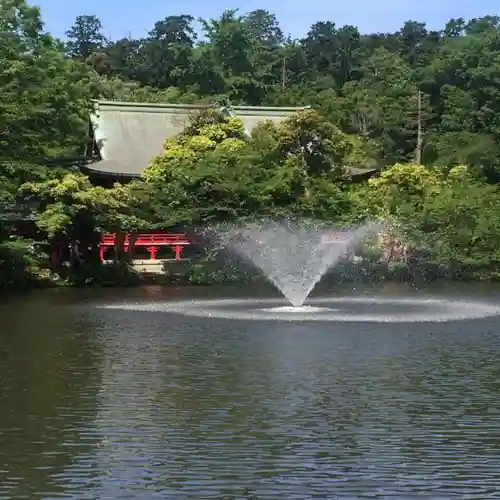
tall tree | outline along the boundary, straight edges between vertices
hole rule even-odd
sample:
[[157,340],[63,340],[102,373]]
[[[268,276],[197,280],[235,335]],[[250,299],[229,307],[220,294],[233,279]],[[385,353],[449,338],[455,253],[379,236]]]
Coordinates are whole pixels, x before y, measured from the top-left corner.
[[226,94],[237,103],[242,102],[258,105],[264,100],[267,88],[271,83],[266,67],[259,66],[256,56],[258,51],[259,42],[244,17],[238,15],[236,10],[229,10],[224,12],[220,19],[213,19],[209,21],[203,21],[203,31],[208,42],[200,47],[199,60],[211,61],[213,81],[218,82],[218,91]]
[[91,55],[99,52],[103,52],[107,44],[107,40],[103,34],[103,27],[99,18],[94,15],[81,15],[76,18],[74,25],[65,33],[68,40],[66,45],[68,54],[72,57],[85,60]]
[[0,203],[4,210],[11,210],[15,200],[17,187],[26,180],[46,177],[51,172],[44,166],[48,157],[80,154],[85,141],[87,131],[86,124],[90,96],[86,71],[82,65],[67,58],[60,43],[44,32],[39,10],[30,6],[23,0],[7,0],[0,3],[0,87],[2,91],[0,107]]
[[44,31],[39,10],[34,7],[29,7],[24,0],[7,0],[0,3],[0,86],[2,90],[2,98],[0,102],[0,157],[12,159],[39,160],[51,155],[68,154],[81,147],[85,136],[86,113],[89,105],[89,96],[88,79],[84,66],[70,60],[64,54],[62,45]]
[[140,74],[141,81],[146,84],[153,85],[160,88],[166,88],[170,86],[179,86],[184,87],[192,83],[192,60],[193,50],[196,39],[196,34],[192,25],[194,17],[186,15],[170,16],[156,23],[141,47],[139,54],[141,67]]
[[261,42],[272,47],[282,44],[284,41],[284,36],[276,16],[268,11],[263,9],[257,9],[243,16],[244,21],[255,38]]

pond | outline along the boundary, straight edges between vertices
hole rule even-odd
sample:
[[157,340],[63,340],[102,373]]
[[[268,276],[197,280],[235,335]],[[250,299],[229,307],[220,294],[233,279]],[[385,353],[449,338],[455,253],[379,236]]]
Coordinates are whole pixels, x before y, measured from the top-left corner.
[[[208,288],[149,288],[144,289],[47,291],[2,301],[0,312],[0,499],[66,498],[83,499],[180,499],[433,498],[500,498],[500,318],[494,317],[445,322],[403,323],[320,321],[277,321],[184,315],[161,306],[156,311],[134,306],[183,299],[200,299],[260,295],[260,291]],[[392,285],[383,289],[357,290],[348,293],[417,297],[423,293],[441,297],[463,297],[500,304],[500,293],[487,287],[417,291]]]

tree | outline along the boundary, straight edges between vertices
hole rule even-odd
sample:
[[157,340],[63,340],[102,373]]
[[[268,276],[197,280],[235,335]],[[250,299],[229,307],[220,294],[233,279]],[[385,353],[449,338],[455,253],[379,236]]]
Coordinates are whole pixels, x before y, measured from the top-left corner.
[[32,199],[38,206],[37,225],[52,241],[63,236],[71,240],[78,240],[95,242],[98,232],[109,232],[113,233],[143,229],[147,227],[147,222],[141,219],[137,214],[140,210],[142,200],[136,196],[132,186],[127,186],[116,184],[114,188],[110,189],[92,185],[87,177],[80,173],[70,173],[59,178],[51,179],[41,182],[27,182],[21,186],[21,192],[28,199]]
[[284,42],[284,36],[276,16],[268,11],[263,9],[257,9],[246,14],[243,18],[245,23],[254,37],[262,43],[271,47],[276,47]]
[[88,80],[83,67],[64,57],[61,45],[49,35],[43,32],[39,9],[28,6],[23,0],[9,0],[0,4],[0,83],[2,90],[2,99],[0,103],[0,127],[2,131],[0,139],[0,158],[38,161],[49,156],[70,154],[80,148],[84,142],[89,105],[89,96]]
[[418,125],[425,127],[432,114],[427,96],[421,93],[410,68],[400,57],[384,49],[377,49],[363,64],[360,68],[362,76],[359,81],[348,82],[342,89],[343,99],[340,106],[341,124],[347,129],[377,144],[381,155],[389,165],[399,159],[414,160],[418,141]]
[[156,23],[153,29],[149,32],[149,36],[142,45],[139,52],[139,77],[142,83],[162,88],[173,86],[185,87],[194,83],[192,79],[193,72],[191,67],[193,51],[196,35],[192,25],[194,17],[186,15],[170,16]]
[[[499,111],[500,93],[496,82],[500,73],[500,57],[497,52],[500,45],[500,31],[496,29],[481,29],[478,34],[474,29],[473,35],[449,37],[435,54],[431,62],[422,71],[422,85],[431,98],[431,103],[437,111],[440,120],[432,132],[428,149],[434,157],[430,159],[439,162],[461,162],[467,160],[470,165],[476,167],[492,182],[497,182],[500,178],[500,166],[497,149],[494,145],[500,137],[500,126],[496,117]],[[449,140],[455,141],[452,148],[446,145]],[[450,154],[450,149],[454,149],[454,153]]]
[[[497,258],[493,247],[475,238],[474,233],[495,242],[498,226],[493,208],[499,199],[495,186],[500,180],[500,22],[498,16],[451,20],[439,31],[429,30],[423,22],[409,21],[395,32],[360,34],[355,26],[340,27],[327,20],[318,20],[303,38],[285,37],[274,14],[261,8],[244,14],[230,9],[215,19],[201,20],[203,33],[198,39],[192,15],[179,13],[156,21],[146,36],[106,41],[100,20],[95,15],[81,15],[69,30],[66,49],[43,29],[39,11],[21,0],[0,2],[0,111],[0,222],[35,213],[40,226],[51,235],[84,232],[95,235],[97,230],[163,226],[181,222],[192,224],[246,217],[291,215],[354,221],[388,217],[402,222],[415,246],[427,247],[427,255],[444,266],[466,269],[465,261],[482,262],[493,276]],[[152,102],[211,104],[230,101],[234,104],[312,107],[280,123],[261,123],[247,138],[241,121],[210,110],[196,117],[181,135],[166,141],[165,148],[145,172],[144,179],[106,192],[88,184],[84,177],[55,166],[58,160],[81,156],[86,139],[91,98]],[[346,168],[376,165],[382,166],[381,177],[358,187],[347,183]],[[3,254],[29,262],[29,253],[8,251]],[[452,248],[467,243],[473,250],[467,254]],[[6,222],[0,230],[0,240],[9,235]],[[446,226],[445,236],[438,235],[439,223]],[[461,179],[462,165],[467,165],[467,175]]]
[[[266,92],[277,82],[266,59],[269,52],[265,51],[266,56],[259,58],[259,50],[264,49],[262,40],[255,36],[255,27],[242,16],[238,16],[236,10],[229,10],[224,12],[220,19],[213,19],[209,21],[202,21],[203,31],[208,43],[201,45],[197,54],[197,60],[198,74],[212,83],[212,94],[225,94],[233,103],[244,103],[252,105],[259,105],[264,101]],[[210,68],[205,67],[209,64]]]
[[84,61],[90,56],[97,53],[103,52],[108,42],[102,32],[103,28],[102,24],[98,17],[94,15],[81,15],[76,18],[74,25],[66,32],[68,41],[66,44],[67,51],[70,56]]
[[51,174],[51,169],[46,167],[46,161],[52,157],[78,155],[87,136],[87,121],[90,93],[86,69],[79,64],[66,58],[61,45],[44,31],[39,10],[29,6],[22,0],[10,0],[0,3],[0,85],[2,89],[0,108],[0,176],[2,182],[0,193],[0,212],[13,215],[20,210],[16,205],[17,191],[20,185],[28,180],[44,180]]
[[122,38],[122,39],[109,42],[106,50],[106,54],[115,77],[120,77],[127,81],[133,80],[137,84],[146,82],[151,80],[144,75],[145,67],[141,63],[143,40],[128,38]]
[[174,173],[191,168],[192,164],[204,156],[209,151],[216,150],[222,152],[244,147],[245,128],[243,123],[240,119],[223,116],[216,108],[210,108],[191,116],[190,123],[182,133],[166,141],[164,149],[154,160],[142,175],[147,181],[157,183],[168,183]]
[[426,261],[433,264],[445,275],[452,278],[482,279],[486,276],[498,276],[498,267],[500,263],[500,218],[497,210],[499,195],[497,188],[477,181],[473,176],[455,175],[454,169],[446,182],[430,197],[424,198],[421,212],[416,214],[409,211],[401,214],[401,220],[408,239],[414,248],[426,256]]
[[399,32],[398,34],[401,41],[401,54],[403,55],[410,67],[416,67],[421,60],[423,53],[423,49],[429,35],[425,23],[423,23],[412,21],[407,21]]
[[425,200],[440,191],[445,179],[439,171],[419,164],[396,164],[381,173],[379,177],[370,179],[366,187],[362,191],[362,205],[372,206],[372,215],[378,218],[393,217],[398,217],[402,209],[406,212],[410,206],[410,211],[414,214],[422,210]]
[[254,130],[251,138],[245,140],[243,123],[240,119],[224,117],[216,110],[207,110],[196,116],[181,135],[166,141],[164,150],[152,163],[143,176],[155,190],[155,204],[160,197],[166,203],[163,212],[167,214],[166,225],[181,221],[187,226],[216,221],[267,216],[303,215],[325,218],[343,216],[348,206],[348,197],[343,193],[345,167],[352,163],[357,164],[367,156],[359,140],[343,133],[326,120],[312,111],[306,110],[277,125],[272,122],[264,122]]

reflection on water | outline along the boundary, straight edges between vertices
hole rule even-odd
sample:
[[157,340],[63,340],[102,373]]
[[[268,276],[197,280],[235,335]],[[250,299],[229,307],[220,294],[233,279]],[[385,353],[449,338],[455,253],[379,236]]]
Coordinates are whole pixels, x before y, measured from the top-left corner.
[[[381,498],[500,498],[500,459],[499,420],[500,360],[499,319],[432,325],[307,324],[228,321],[131,311],[95,309],[83,295],[46,294],[12,302],[0,309],[2,332],[0,339],[0,498],[230,499]],[[149,289],[147,299],[165,300],[165,293]]]
[[100,346],[93,338],[92,330],[82,317],[75,317],[43,300],[35,298],[11,303],[0,309],[1,332],[0,337],[0,498],[40,498],[43,493],[60,494],[66,490],[66,484],[59,485],[55,479],[80,450],[92,448],[92,441],[81,439],[80,433],[94,417],[96,409],[95,389],[99,384],[100,372],[97,360],[100,356]]

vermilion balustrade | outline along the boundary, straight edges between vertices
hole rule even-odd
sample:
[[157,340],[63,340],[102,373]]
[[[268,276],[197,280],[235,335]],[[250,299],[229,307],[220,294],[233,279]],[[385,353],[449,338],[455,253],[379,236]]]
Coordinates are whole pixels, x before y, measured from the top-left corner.
[[[148,251],[151,259],[156,261],[158,250],[163,247],[170,247],[174,252],[175,260],[180,260],[183,249],[191,243],[185,234],[181,233],[154,233],[150,234],[140,234],[136,235],[134,240],[129,234],[124,234],[124,250],[128,253],[133,240],[133,247],[145,247]],[[100,257],[104,262],[104,254],[107,249],[115,247],[116,241],[116,234],[102,234],[99,246],[100,250]]]

